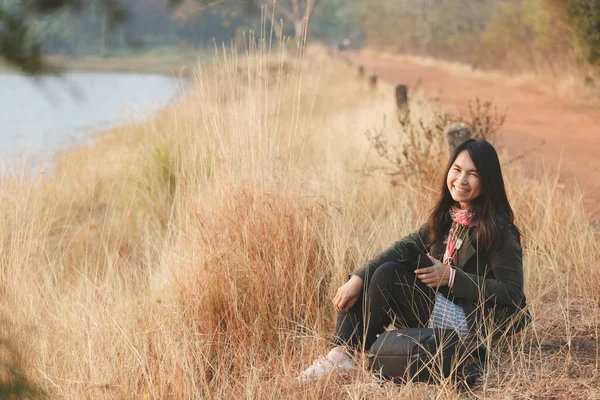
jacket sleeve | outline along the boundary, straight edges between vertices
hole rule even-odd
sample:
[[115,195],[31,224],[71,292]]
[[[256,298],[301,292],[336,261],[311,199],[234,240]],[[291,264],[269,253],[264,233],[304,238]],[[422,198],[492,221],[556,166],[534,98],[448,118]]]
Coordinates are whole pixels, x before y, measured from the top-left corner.
[[488,278],[456,269],[456,273],[453,287],[451,291],[455,298],[462,298],[474,301],[494,301],[498,304],[502,304],[519,307],[524,296],[524,285],[522,259],[522,250],[518,233],[514,225],[510,224],[503,229],[500,236],[500,246],[491,256],[490,260],[494,278]]
[[418,265],[422,266],[425,262],[431,264],[429,260],[425,255],[429,250],[429,227],[426,222],[416,231],[411,233],[402,239],[394,243],[389,247],[377,255],[362,266],[350,274],[361,277],[364,281],[370,279],[377,268],[381,265],[387,262],[408,262],[416,269]]

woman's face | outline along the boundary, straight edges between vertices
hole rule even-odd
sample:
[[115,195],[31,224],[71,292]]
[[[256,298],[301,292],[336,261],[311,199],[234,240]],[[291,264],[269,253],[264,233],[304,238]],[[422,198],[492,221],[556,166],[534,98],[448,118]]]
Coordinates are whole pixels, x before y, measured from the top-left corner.
[[463,209],[470,208],[473,201],[482,194],[481,180],[474,164],[471,159],[466,149],[459,154],[449,170],[447,177],[447,185],[452,197],[454,201],[458,202]]

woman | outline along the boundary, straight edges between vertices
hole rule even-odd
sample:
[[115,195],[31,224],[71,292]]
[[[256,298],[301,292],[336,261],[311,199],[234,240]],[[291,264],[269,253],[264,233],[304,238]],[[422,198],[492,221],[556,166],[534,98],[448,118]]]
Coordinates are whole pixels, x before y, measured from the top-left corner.
[[521,316],[525,303],[520,232],[514,225],[514,215],[507,197],[498,156],[492,145],[485,141],[469,139],[458,146],[450,158],[439,198],[431,212],[428,222],[378,255],[359,269],[353,271],[349,280],[339,288],[333,302],[339,311],[334,336],[335,347],[325,357],[321,356],[299,376],[299,380],[311,380],[334,371],[350,370],[354,364],[351,352],[362,347],[368,350],[378,335],[392,322],[401,327],[423,327],[430,326],[455,330],[464,338],[496,337],[520,329],[525,321]]

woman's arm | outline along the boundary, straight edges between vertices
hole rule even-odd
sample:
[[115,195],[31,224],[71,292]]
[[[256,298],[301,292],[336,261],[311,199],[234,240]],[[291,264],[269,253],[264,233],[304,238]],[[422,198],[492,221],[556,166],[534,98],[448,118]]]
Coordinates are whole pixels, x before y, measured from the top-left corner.
[[[411,233],[402,239],[396,242],[370,260],[362,266],[350,274],[360,277],[363,281],[368,280],[379,266],[387,262],[407,261],[414,263],[414,267],[417,268],[418,260],[422,257],[426,259],[426,255],[429,247],[429,227],[426,222],[416,231]],[[424,263],[429,263],[429,260],[425,260]]]
[[465,298],[476,302],[491,300],[499,304],[504,304],[514,306],[520,305],[524,295],[524,287],[522,257],[522,250],[518,234],[515,227],[511,224],[502,230],[499,249],[491,254],[491,268],[494,275],[494,279],[473,274],[457,269],[455,273],[454,283],[450,292],[457,298]]

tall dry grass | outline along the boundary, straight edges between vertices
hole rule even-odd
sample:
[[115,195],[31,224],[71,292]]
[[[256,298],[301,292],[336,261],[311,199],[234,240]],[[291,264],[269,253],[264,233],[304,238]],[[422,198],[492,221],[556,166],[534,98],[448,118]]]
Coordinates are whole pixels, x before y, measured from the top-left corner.
[[[393,134],[402,127],[395,122],[392,89],[384,85],[374,92],[350,68],[315,48],[308,48],[300,61],[280,46],[251,38],[246,53],[220,53],[210,68],[199,66],[195,89],[177,108],[165,110],[146,123],[118,128],[89,145],[58,157],[54,175],[34,180],[27,174],[5,173],[0,180],[0,208],[2,215],[0,294],[0,330],[3,362],[0,389],[22,387],[31,397],[114,398],[460,398],[450,382],[436,387],[419,384],[375,386],[366,370],[343,379],[332,378],[306,385],[296,383],[294,376],[327,348],[335,314],[330,299],[349,271],[393,241],[417,227],[423,221],[436,193],[440,167],[399,180],[380,172],[388,166],[372,148],[364,133],[375,128]],[[491,398],[595,397],[598,392],[599,233],[585,216],[580,194],[565,192],[551,175],[540,181],[528,180],[518,166],[504,162],[507,185],[524,236],[526,291],[535,323],[492,358],[478,394]],[[410,118],[426,127],[436,123],[436,110],[417,97]]]

